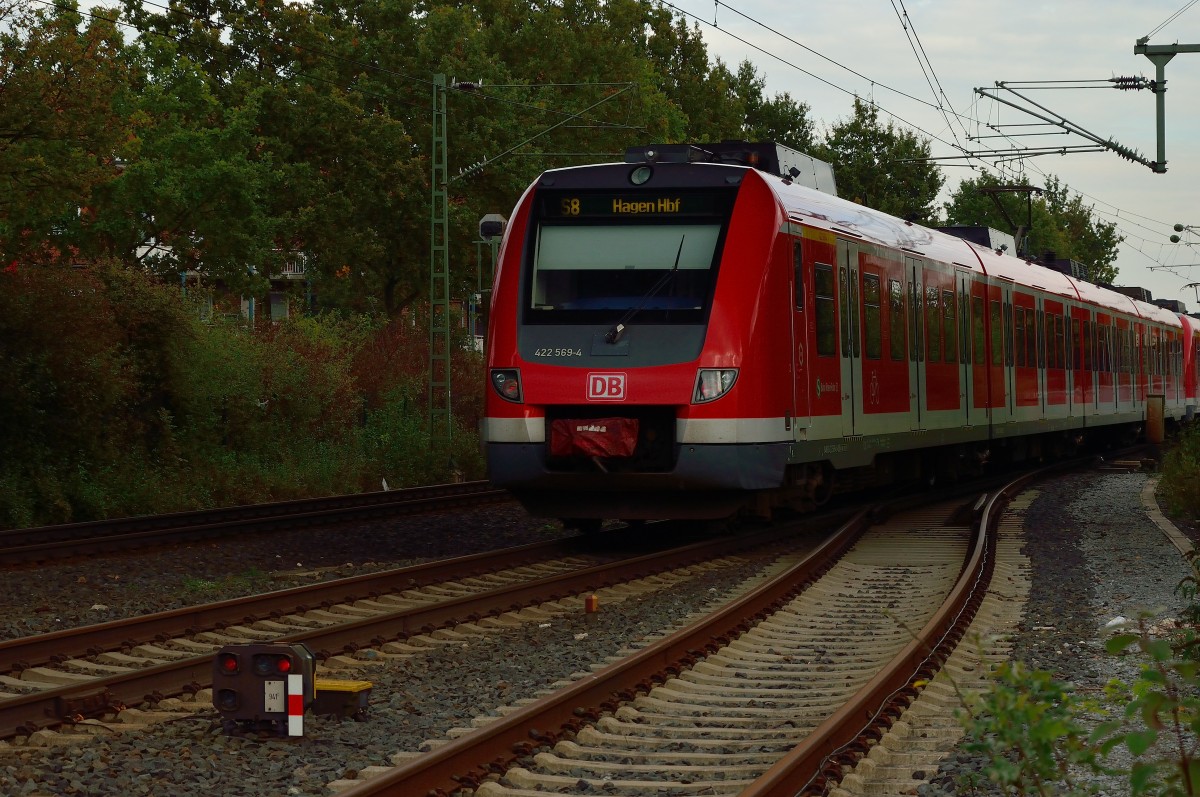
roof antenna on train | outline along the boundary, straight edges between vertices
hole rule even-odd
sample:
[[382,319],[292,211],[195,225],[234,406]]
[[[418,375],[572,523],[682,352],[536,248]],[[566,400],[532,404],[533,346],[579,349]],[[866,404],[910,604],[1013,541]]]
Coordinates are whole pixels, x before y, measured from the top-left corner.
[[625,324],[630,321],[665,284],[678,271],[682,250],[687,235],[683,235],[681,240],[672,269],[663,274],[636,306],[629,309],[625,314],[605,335],[605,342],[611,345],[618,343],[626,328]]

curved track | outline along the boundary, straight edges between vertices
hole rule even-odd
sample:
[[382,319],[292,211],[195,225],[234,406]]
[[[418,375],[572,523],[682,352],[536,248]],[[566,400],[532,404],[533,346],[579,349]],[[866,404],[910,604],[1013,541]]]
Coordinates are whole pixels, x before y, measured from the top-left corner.
[[870,528],[884,514],[859,514],[802,560],[779,568],[765,584],[683,629],[549,695],[342,792],[347,797],[452,793],[463,786],[490,797],[524,797],[547,793],[601,793],[622,797],[667,794],[733,795],[762,797],[825,792],[880,739],[950,655],[986,593],[994,562],[994,522],[1008,497],[1029,475],[985,499],[906,512]]

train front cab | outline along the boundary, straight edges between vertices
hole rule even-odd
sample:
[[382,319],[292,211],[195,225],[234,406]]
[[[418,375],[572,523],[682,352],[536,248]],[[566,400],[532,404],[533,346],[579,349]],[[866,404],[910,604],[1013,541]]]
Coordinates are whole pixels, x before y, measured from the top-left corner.
[[777,201],[755,170],[714,164],[659,163],[654,166],[615,164],[549,172],[522,198],[505,235],[493,298],[487,354],[490,381],[482,436],[491,482],[508,489],[536,514],[557,517],[724,517],[737,509],[747,492],[776,486],[783,480],[794,419],[793,391],[789,386],[791,248],[776,244],[782,217]]

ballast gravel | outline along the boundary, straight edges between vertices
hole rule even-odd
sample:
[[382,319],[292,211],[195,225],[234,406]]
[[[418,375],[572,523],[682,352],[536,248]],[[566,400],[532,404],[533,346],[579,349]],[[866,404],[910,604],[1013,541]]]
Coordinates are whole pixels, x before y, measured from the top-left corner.
[[[0,795],[245,795],[329,795],[328,782],[353,777],[365,767],[387,765],[394,752],[412,751],[481,715],[520,700],[674,624],[748,577],[752,565],[716,572],[651,596],[602,607],[600,613],[534,623],[354,673],[375,683],[365,722],[306,716],[304,738],[291,740],[256,734],[227,736],[211,710],[183,716],[144,732],[97,736],[94,741],[46,748],[0,746]],[[6,638],[171,608],[327,578],[541,540],[564,533],[556,525],[527,517],[516,507],[502,506],[461,513],[404,518],[346,528],[226,541],[8,572],[0,632]],[[1025,618],[1016,640],[1015,655],[1082,690],[1099,689],[1110,677],[1133,678],[1132,666],[1103,653],[1104,624],[1116,616],[1135,617],[1142,608],[1161,607],[1171,616],[1183,605],[1173,589],[1189,568],[1142,509],[1140,493],[1149,475],[1112,470],[1073,475],[1043,485],[1026,518],[1026,553],[1031,559],[1033,583]],[[961,793],[959,776],[981,772],[988,762],[961,751],[944,763],[937,777],[917,793],[939,797]],[[1127,794],[1129,787],[1113,781],[1096,783],[1102,794]],[[1200,533],[1184,529],[1200,544]],[[976,794],[1001,792],[985,787]]]
[[[1014,641],[1013,657],[1070,685],[1080,698],[1099,698],[1110,678],[1132,683],[1140,669],[1133,659],[1109,655],[1104,649],[1109,621],[1136,618],[1146,613],[1157,619],[1176,618],[1186,603],[1174,588],[1192,572],[1184,558],[1147,514],[1142,497],[1149,473],[1103,470],[1066,476],[1037,486],[1039,494],[1026,513],[1024,554],[1031,560],[1032,584],[1020,629]],[[997,795],[1004,793],[982,774],[991,762],[961,748],[941,765],[932,783],[918,787],[918,794],[933,797],[964,794]],[[1122,776],[1094,777],[1075,772],[1076,786],[1114,797],[1131,793],[1128,780]],[[1177,520],[1179,531],[1200,548],[1200,532],[1195,521]],[[1131,762],[1119,746],[1105,763],[1126,769]],[[964,790],[964,781],[980,785]]]

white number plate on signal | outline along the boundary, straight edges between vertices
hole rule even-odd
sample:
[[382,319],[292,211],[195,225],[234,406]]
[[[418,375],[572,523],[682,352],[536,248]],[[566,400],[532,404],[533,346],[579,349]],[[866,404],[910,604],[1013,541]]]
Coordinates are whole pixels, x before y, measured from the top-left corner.
[[286,681],[266,681],[264,684],[264,695],[263,708],[264,712],[286,713],[287,709]]

